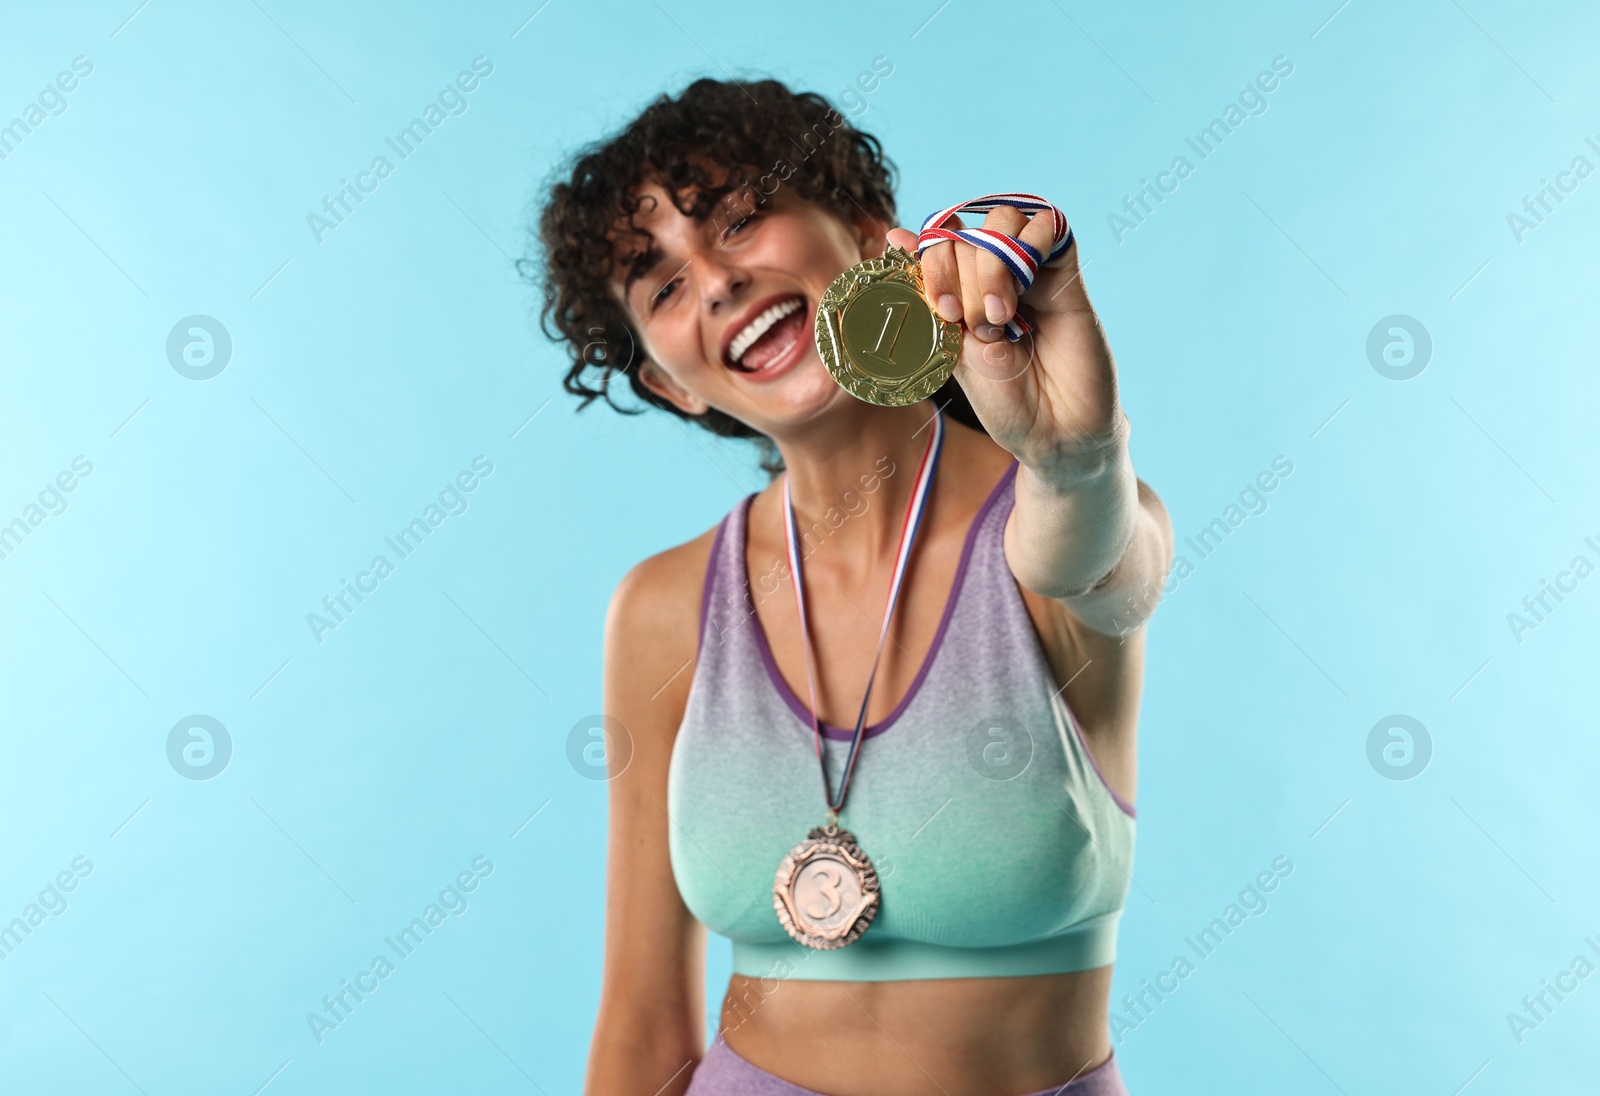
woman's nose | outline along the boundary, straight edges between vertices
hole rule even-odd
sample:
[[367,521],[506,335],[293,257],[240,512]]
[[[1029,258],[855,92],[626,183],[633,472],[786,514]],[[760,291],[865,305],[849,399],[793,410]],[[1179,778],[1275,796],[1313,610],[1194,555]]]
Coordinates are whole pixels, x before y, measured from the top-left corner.
[[739,293],[749,284],[750,276],[742,270],[711,259],[705,259],[698,262],[704,306],[709,313],[714,314],[731,305]]

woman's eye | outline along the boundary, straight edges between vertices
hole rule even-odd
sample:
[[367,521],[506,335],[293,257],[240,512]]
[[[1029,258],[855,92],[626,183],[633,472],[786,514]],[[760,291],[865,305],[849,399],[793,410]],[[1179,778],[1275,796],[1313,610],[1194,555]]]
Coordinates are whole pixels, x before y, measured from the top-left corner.
[[653,308],[666,300],[674,289],[677,283],[677,279],[674,279],[663,286],[652,299],[651,304]]
[[723,234],[724,239],[740,231],[750,223],[754,219],[753,215],[747,215],[731,223],[726,229]]

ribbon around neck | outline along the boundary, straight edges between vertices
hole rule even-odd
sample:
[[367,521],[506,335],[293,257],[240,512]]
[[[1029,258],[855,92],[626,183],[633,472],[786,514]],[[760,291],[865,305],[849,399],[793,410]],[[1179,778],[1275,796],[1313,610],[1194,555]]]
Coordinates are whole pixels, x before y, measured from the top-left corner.
[[790,491],[789,474],[785,472],[783,490],[786,544],[806,658],[808,686],[815,743],[828,810],[836,817],[843,806],[862,740],[872,685],[932,484],[944,438],[943,412],[936,411],[933,420],[933,432],[921,458],[914,488],[908,503],[897,550],[877,650],[871,668],[836,801],[830,789],[819,721],[809,625],[805,606],[798,533]]

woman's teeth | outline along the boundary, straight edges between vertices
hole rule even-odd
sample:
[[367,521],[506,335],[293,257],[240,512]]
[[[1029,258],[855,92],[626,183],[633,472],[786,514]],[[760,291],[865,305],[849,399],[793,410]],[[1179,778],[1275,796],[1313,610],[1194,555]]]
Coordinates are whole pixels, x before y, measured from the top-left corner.
[[746,351],[782,319],[805,307],[803,298],[797,297],[773,305],[757,316],[736,335],[730,344],[728,352],[729,361],[736,365],[740,363]]

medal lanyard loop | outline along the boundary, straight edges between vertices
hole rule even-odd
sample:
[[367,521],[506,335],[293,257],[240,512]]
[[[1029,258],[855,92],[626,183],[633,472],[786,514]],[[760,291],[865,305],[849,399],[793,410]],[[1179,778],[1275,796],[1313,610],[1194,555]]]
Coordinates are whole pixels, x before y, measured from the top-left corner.
[[791,499],[789,475],[785,473],[783,491],[786,543],[806,658],[809,697],[816,750],[831,822],[843,806],[862,740],[872,685],[919,527],[942,447],[944,428],[942,413],[936,411],[933,422],[934,428],[920,462],[916,481],[903,523],[876,653],[871,668],[836,801],[830,789],[820,727],[808,620],[805,606],[797,526]]
[[[919,260],[928,248],[946,242],[962,241],[984,249],[1000,259],[1019,282],[1019,296],[1029,291],[1040,265],[1053,265],[1073,246],[1074,236],[1065,216],[1057,207],[1038,195],[1022,193],[1000,193],[986,195],[968,202],[937,211],[925,219],[918,236],[916,255]],[[1049,256],[1042,259],[1037,250],[1026,242],[998,231],[981,228],[948,229],[942,226],[959,213],[987,213],[1000,206],[1016,208],[1032,216],[1048,212],[1052,220],[1053,242]],[[1018,314],[1005,324],[1006,336],[1009,341],[1016,341],[1031,328]]]

